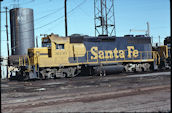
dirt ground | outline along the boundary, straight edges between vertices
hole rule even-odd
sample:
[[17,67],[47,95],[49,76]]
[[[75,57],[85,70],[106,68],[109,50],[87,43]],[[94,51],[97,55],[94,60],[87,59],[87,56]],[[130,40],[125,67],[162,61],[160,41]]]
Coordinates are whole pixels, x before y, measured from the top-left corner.
[[103,77],[95,76],[88,76],[71,78],[67,78],[51,80],[22,81],[11,81],[1,80],[1,113],[14,112],[156,112],[160,111],[169,112],[171,111],[170,91],[171,85],[170,86],[171,72],[155,72],[157,73],[137,74],[116,74]]

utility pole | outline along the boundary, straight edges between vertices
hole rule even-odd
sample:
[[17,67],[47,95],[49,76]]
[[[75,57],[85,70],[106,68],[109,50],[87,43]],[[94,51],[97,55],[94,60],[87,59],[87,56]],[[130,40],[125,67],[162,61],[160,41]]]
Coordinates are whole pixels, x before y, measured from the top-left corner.
[[160,45],[160,35],[159,37],[159,47]]
[[153,44],[153,35],[152,37],[152,46]]
[[8,31],[8,15],[7,11],[8,9],[9,8],[5,7],[6,15],[6,26],[5,24],[6,29],[7,41],[7,54],[8,52],[7,61],[7,73],[6,77],[8,80],[8,73],[9,59],[9,44]]
[[147,32],[146,34],[149,38],[150,36],[150,29],[149,22],[147,22]]
[[65,6],[65,35],[67,38],[68,34],[67,23],[67,0],[64,1],[65,3],[64,2]]
[[[3,60],[1,58],[1,26],[0,29],[0,79],[2,78],[1,74],[2,76],[1,67],[1,63]],[[4,0],[0,0],[0,27],[1,25],[1,1],[2,1]]]
[[38,49],[38,36],[36,36],[36,46]]

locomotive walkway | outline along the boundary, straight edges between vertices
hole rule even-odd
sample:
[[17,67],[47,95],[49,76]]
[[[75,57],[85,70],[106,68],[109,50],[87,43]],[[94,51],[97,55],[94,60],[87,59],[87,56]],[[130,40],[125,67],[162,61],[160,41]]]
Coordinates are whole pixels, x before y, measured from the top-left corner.
[[87,76],[81,77],[69,78],[50,80],[43,80],[22,82],[12,81],[2,81],[1,86],[1,108],[3,113],[10,112],[46,112],[50,111],[55,112],[90,112],[88,111],[97,112],[99,111],[104,112],[124,112],[128,111],[132,112],[136,111],[146,112],[159,111],[163,111],[167,112],[171,110],[170,107],[170,89],[171,87],[170,82],[171,76],[170,72],[155,72],[157,73],[137,74],[116,74],[103,77],[95,76]]

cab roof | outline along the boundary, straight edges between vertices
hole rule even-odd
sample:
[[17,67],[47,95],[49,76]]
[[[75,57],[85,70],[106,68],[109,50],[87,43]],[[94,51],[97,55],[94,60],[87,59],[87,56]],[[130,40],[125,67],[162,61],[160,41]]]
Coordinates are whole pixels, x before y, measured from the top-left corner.
[[69,37],[60,37],[56,35],[52,34],[50,35],[46,36],[48,37],[44,37],[41,39],[50,39],[52,41],[50,42],[60,43],[64,43],[69,42]]

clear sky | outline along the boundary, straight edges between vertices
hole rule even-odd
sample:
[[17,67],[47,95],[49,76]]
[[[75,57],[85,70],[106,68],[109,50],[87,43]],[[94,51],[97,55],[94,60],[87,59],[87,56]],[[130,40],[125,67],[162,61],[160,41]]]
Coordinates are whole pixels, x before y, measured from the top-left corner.
[[[163,43],[163,39],[168,36],[170,36],[170,0],[114,0],[115,6],[115,13],[116,35],[121,36],[128,34],[130,34],[129,30],[131,29],[142,30],[146,30],[146,22],[148,21],[150,25],[150,35],[154,37],[152,42],[159,42],[158,36],[161,36],[161,43]],[[3,8],[7,6],[10,10],[16,6],[14,5],[19,3],[19,7],[26,8],[32,8],[34,11],[35,38],[37,35],[39,39],[39,45],[40,47],[41,38],[40,34],[49,34],[51,33],[58,34],[61,36],[65,36],[64,23],[64,0],[3,0],[2,5],[2,11],[6,11]],[[75,33],[80,34],[94,36],[94,0],[67,0],[68,13],[68,34],[70,35]],[[2,23],[1,27],[2,31],[1,30],[2,35],[1,46],[1,55],[6,58],[7,54],[6,35],[5,28],[5,15],[6,14],[2,13]],[[141,34],[146,34],[143,32],[133,32],[134,35]],[[79,5],[76,9],[72,10],[74,8]],[[9,14],[8,16],[8,24],[9,22]],[[9,31],[10,33],[10,26]]]

